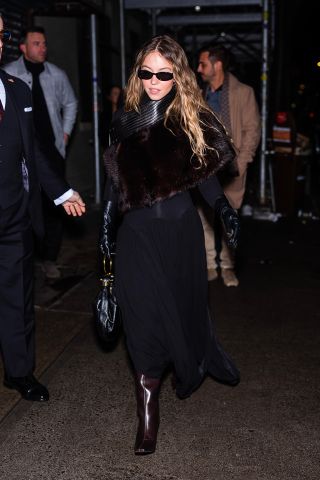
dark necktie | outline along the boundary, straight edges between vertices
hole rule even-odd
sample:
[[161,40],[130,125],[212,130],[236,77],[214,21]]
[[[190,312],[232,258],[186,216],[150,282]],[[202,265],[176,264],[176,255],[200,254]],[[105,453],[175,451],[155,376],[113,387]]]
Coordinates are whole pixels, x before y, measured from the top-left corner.
[[4,109],[0,98],[0,122],[2,121],[4,114]]

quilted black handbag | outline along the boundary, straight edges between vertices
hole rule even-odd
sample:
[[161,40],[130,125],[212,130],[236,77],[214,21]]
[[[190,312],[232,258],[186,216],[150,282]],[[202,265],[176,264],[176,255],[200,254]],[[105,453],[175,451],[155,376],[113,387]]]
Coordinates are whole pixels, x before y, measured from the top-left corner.
[[[100,279],[101,287],[99,292],[93,303],[93,308],[96,328],[98,336],[103,343],[108,344],[114,344],[120,335],[122,322],[121,317],[121,313],[114,294],[114,277],[112,256],[109,260],[104,255],[103,262],[103,270],[104,272],[102,278]],[[107,262],[108,264],[108,270],[107,267]]]

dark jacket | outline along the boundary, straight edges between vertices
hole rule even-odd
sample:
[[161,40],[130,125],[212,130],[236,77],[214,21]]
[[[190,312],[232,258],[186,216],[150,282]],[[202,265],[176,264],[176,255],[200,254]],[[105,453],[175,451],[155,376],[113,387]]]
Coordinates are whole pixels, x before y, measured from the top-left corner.
[[[69,184],[61,177],[55,169],[54,165],[48,163],[48,161],[41,153],[35,144],[33,120],[32,115],[32,100],[31,91],[25,83],[17,78],[9,75],[0,69],[0,77],[4,85],[7,97],[9,96],[15,108],[20,127],[22,140],[23,153],[28,173],[29,188],[28,201],[28,208],[33,228],[38,235],[43,235],[40,187],[41,186],[49,197],[53,200],[59,197],[70,188]],[[0,163],[0,178],[2,177],[1,169],[6,167]],[[4,193],[7,186],[5,184],[0,186]],[[0,147],[0,157],[1,155],[1,145]]]

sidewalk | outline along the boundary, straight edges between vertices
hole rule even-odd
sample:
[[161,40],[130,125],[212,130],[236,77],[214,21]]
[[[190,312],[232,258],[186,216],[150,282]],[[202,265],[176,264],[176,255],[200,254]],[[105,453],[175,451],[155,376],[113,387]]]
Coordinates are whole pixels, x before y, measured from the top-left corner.
[[19,401],[10,412],[4,413],[0,428],[0,477],[9,480],[74,480],[320,480],[319,381],[320,373],[319,350],[320,316],[319,307],[320,263],[320,223],[282,220],[276,223],[243,219],[241,243],[239,249],[239,288],[225,288],[220,279],[209,284],[210,303],[215,315],[219,339],[241,369],[242,381],[238,387],[232,388],[219,384],[208,378],[192,397],[182,401],[176,398],[171,388],[170,377],[165,379],[161,392],[161,423],[156,454],[146,457],[134,457],[133,446],[136,425],[134,387],[123,339],[113,352],[104,352],[97,343],[92,328],[91,301],[97,291],[96,260],[97,214],[93,211],[86,221],[83,233],[75,238],[67,237],[63,258],[67,269],[74,269],[71,276],[79,276],[79,281],[50,301],[38,282],[36,302],[40,304],[37,313],[38,339],[38,373],[50,389],[51,400],[46,405]]

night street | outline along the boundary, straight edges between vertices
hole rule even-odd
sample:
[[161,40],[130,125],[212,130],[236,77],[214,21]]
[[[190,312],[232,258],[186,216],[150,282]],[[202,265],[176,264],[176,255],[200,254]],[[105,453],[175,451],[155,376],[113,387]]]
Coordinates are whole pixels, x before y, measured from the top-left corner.
[[[316,2],[273,0],[0,0],[0,480],[320,480],[320,73],[319,18]],[[110,348],[100,339],[93,309],[100,298],[100,326],[121,310],[120,336]]]

